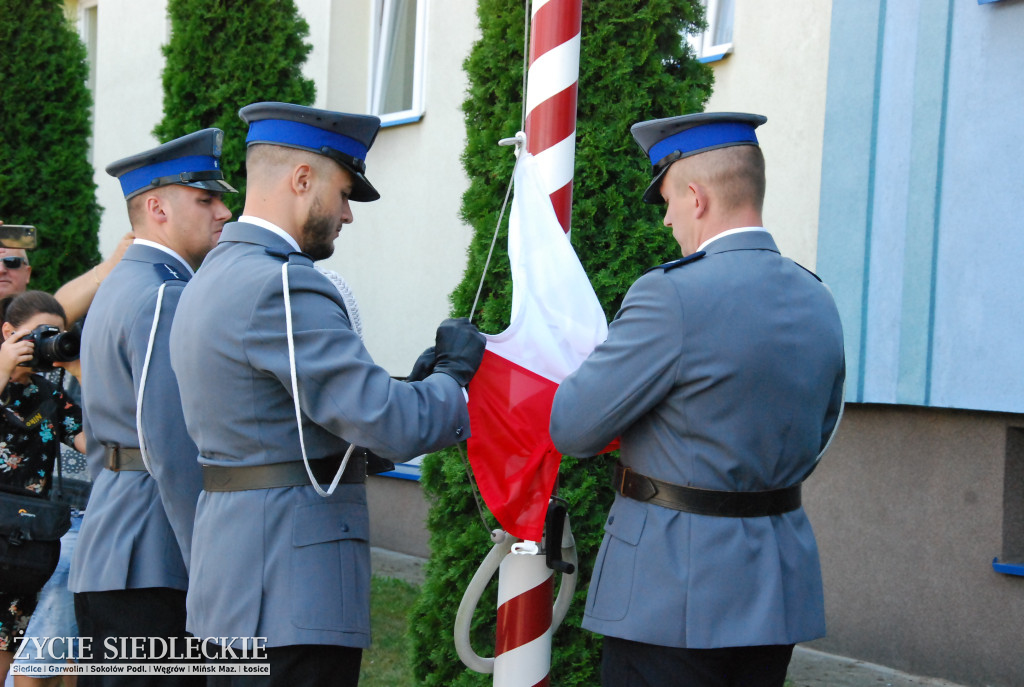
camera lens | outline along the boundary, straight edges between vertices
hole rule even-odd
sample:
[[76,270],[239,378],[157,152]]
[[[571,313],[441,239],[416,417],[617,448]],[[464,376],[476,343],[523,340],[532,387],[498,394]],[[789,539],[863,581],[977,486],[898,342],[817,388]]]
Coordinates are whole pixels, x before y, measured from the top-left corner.
[[68,332],[63,332],[42,340],[38,344],[37,356],[41,361],[52,365],[53,362],[68,362],[78,359],[80,351],[80,342],[79,337]]
[[31,367],[37,370],[45,370],[52,369],[54,362],[68,362],[78,359],[80,354],[80,335],[76,332],[60,332],[58,328],[47,325],[40,325],[23,339],[33,341],[35,347],[33,360],[20,365]]
[[67,362],[78,359],[80,352],[80,342],[78,338],[66,332],[54,336],[52,357],[54,361]]

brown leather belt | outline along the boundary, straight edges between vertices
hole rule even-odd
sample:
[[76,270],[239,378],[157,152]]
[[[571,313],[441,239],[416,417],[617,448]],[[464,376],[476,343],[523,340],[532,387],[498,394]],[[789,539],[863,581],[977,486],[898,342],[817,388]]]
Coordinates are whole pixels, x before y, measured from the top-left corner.
[[[303,461],[292,461],[264,465],[231,467],[208,465],[202,465],[204,490],[208,492],[229,492],[297,486],[312,486]],[[309,460],[310,469],[319,484],[331,483],[341,463],[342,456],[331,456],[326,458]],[[344,484],[365,483],[367,474],[367,455],[353,453],[339,482]]]
[[761,517],[781,514],[798,509],[801,505],[801,484],[780,489],[752,492],[735,492],[704,489],[674,484],[655,479],[636,472],[620,463],[616,465],[613,486],[618,493],[636,500],[690,513],[722,517]]
[[137,448],[128,448],[113,446],[115,447],[107,447],[107,453],[104,468],[115,472],[128,471],[135,471],[148,472],[142,458],[141,451]]

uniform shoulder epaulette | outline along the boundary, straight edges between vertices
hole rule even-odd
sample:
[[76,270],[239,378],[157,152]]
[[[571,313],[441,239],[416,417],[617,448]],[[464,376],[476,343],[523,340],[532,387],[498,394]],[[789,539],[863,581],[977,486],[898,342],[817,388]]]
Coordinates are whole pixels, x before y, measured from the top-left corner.
[[265,248],[266,254],[288,262],[291,264],[299,264],[307,266],[313,266],[313,260],[308,254],[296,251],[283,251],[271,248]]
[[153,265],[161,281],[188,281],[188,277],[184,275],[177,269],[169,264],[161,263],[154,263]]
[[679,259],[650,268],[644,272],[645,273],[660,269],[666,272],[697,261],[706,256],[706,251],[699,251]]
[[799,263],[794,261],[796,265],[808,273],[818,281],[822,282],[821,278],[816,274],[812,271],[805,267]]

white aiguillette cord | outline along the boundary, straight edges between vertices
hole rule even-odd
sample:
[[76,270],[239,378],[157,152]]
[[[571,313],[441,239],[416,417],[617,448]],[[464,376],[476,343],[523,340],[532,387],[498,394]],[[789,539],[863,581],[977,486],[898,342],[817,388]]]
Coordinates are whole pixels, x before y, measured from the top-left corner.
[[142,430],[142,417],[143,401],[156,332],[158,327],[163,297],[166,283],[162,283],[158,289],[155,309],[141,375],[139,392],[137,401],[136,418],[136,423],[140,454],[147,472],[152,475],[152,471],[149,461]]
[[306,451],[302,421],[302,415],[298,387],[293,334],[288,271],[289,264],[287,260],[282,266],[282,281],[284,296],[286,332],[288,347],[291,384],[300,444],[301,453],[305,468],[311,484],[320,496],[327,497],[334,493],[347,466],[356,445],[350,443],[338,470],[326,492],[321,487],[313,474]]
[[[282,281],[283,285],[291,383],[300,442],[301,453],[306,471],[312,485],[319,495],[326,497],[334,494],[356,445],[350,444],[328,490],[323,491],[312,472],[306,451],[301,417],[302,417],[296,370],[288,274],[288,261],[282,265]],[[164,282],[158,289],[156,304],[140,381],[140,387],[137,404],[136,415],[137,433],[141,457],[147,472],[152,473],[142,429],[142,414],[144,395],[156,332],[158,328],[163,297],[166,285]],[[350,311],[355,313],[355,302],[350,290],[340,275],[320,270],[338,289]],[[356,324],[358,334],[362,337],[361,324],[356,313],[353,320]]]

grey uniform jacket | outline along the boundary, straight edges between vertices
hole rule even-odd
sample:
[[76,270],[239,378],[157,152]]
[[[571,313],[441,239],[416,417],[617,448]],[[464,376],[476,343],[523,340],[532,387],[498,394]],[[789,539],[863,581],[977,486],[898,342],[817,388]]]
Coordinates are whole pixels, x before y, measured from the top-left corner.
[[[297,374],[305,444],[309,460],[342,454],[350,441],[388,458],[404,460],[454,443],[469,436],[468,414],[462,388],[449,376],[437,373],[416,384],[396,381],[372,360],[351,326],[336,286],[313,268],[313,262],[272,232],[246,223],[227,224],[217,247],[211,252],[183,295],[171,337],[173,365],[181,384],[186,420],[204,465],[249,466],[301,460],[300,443],[291,388],[281,266],[288,262]],[[320,644],[366,647],[369,643],[369,527],[364,484],[340,484],[333,495],[324,499],[308,486],[229,492],[203,492],[198,503],[188,601],[189,631],[200,637],[268,637],[268,646]]]
[[[189,277],[189,270],[171,255],[148,245],[130,245],[123,258],[101,285],[90,308],[82,339],[83,410],[89,468],[95,481],[73,557],[69,586],[74,592],[101,591],[153,587],[187,588],[187,563],[195,509],[201,485],[196,446],[187,434],[176,381],[170,365],[168,339],[178,300]],[[160,285],[165,284],[143,399],[143,431],[153,474],[137,471],[114,472],[103,468],[108,445],[137,449],[136,403]]]
[[[621,434],[621,462],[637,471],[663,481],[715,490],[754,491],[796,485],[810,472],[838,419],[845,371],[842,328],[831,293],[813,275],[781,256],[768,232],[754,231],[725,236],[708,244],[704,258],[651,270],[630,287],[606,339],[555,394],[550,430],[556,447],[568,455],[591,456]],[[761,519],[697,516],[618,495],[610,510],[589,590],[583,626],[603,634],[661,646],[703,648],[797,643],[825,633],[822,584],[816,540],[803,509]]]

